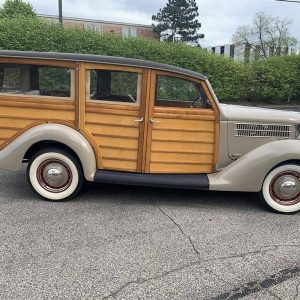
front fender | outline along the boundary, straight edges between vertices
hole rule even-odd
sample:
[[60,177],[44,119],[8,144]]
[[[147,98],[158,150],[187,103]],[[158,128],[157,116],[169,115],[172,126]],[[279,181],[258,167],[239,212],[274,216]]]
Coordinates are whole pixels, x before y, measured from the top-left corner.
[[57,124],[41,124],[43,125],[38,125],[28,130],[13,141],[0,151],[0,169],[15,171],[19,170],[21,167],[22,161],[28,149],[36,143],[48,140],[56,141],[65,145],[72,149],[78,156],[81,162],[86,180],[93,181],[96,170],[96,160],[94,152],[90,144],[82,134],[74,129],[65,125]]
[[278,140],[261,146],[243,156],[219,172],[208,175],[210,186],[210,190],[227,191],[237,191],[258,192],[261,190],[264,179],[271,169],[277,165],[286,161],[295,160],[300,160],[300,140]]

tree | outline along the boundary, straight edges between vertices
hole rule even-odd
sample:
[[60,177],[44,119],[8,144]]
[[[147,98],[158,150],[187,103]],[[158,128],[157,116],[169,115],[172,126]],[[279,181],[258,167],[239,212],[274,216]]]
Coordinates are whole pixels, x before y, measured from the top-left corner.
[[159,10],[157,14],[152,16],[152,20],[155,21],[154,27],[156,32],[160,33],[163,40],[172,42],[179,41],[185,42],[187,43],[198,44],[199,39],[204,38],[204,34],[199,34],[198,31],[201,27],[201,23],[196,19],[199,15],[198,11],[198,7],[195,0],[168,0],[168,2],[164,8]]
[[28,3],[26,3],[21,0],[6,0],[4,4],[2,9],[0,9],[0,18],[12,18],[20,16],[31,17],[36,17],[36,13],[34,11],[32,6]]
[[247,25],[238,27],[237,31],[233,36],[233,43],[237,45],[246,45],[248,49],[253,49],[257,58],[266,58],[269,56],[273,56],[285,54],[286,47],[291,46],[297,46],[297,40],[290,36],[289,30],[292,23],[290,19],[285,18],[281,19],[281,18],[268,15],[262,12],[259,13],[257,13],[251,25]]

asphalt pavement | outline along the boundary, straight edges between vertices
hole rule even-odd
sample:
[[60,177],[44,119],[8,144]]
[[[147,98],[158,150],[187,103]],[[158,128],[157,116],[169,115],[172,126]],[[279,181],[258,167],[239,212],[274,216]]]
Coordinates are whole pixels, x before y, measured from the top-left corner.
[[95,184],[87,183],[81,194],[72,201],[59,203],[44,201],[32,191],[27,182],[25,168],[16,173],[0,171],[0,300],[70,299],[75,300],[112,299],[246,299],[300,299],[300,213],[292,215],[281,215],[266,211],[259,201],[257,194],[191,191]]

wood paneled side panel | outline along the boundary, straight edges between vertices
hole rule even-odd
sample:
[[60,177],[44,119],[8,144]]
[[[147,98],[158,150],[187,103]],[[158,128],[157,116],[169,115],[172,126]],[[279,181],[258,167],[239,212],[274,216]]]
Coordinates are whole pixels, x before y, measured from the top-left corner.
[[[140,123],[133,121],[139,117],[139,112],[135,107],[130,107],[121,114],[121,107],[118,105],[116,110],[112,104],[110,110],[105,103],[102,108],[100,103],[99,107],[87,107],[86,122],[86,128],[89,130],[96,140],[102,153],[102,169],[133,172],[137,171],[138,150],[139,136],[140,133],[139,124]],[[95,104],[89,102],[88,106],[94,106]]]
[[53,100],[53,103],[49,100],[41,101],[39,103],[38,99],[20,98],[15,97],[7,98],[0,97],[0,148],[3,148],[7,144],[14,140],[23,130],[33,124],[33,125],[40,121],[42,122],[46,121],[67,122],[71,125],[75,125],[75,105],[74,101],[61,101]]
[[215,119],[214,112],[210,110],[204,111],[183,110],[181,112],[177,109],[155,108],[154,118],[159,123],[154,123],[152,131],[152,137],[150,161],[150,173],[212,173],[213,167],[215,136]]

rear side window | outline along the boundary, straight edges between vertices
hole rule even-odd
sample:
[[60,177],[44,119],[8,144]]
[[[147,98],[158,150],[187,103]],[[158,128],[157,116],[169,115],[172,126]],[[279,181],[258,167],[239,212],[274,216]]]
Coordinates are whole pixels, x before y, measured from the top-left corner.
[[118,71],[104,70],[89,70],[90,84],[90,89],[88,92],[88,100],[100,100],[114,102],[121,102],[137,104],[140,103],[142,80],[141,74],[133,72]]
[[72,84],[73,70],[66,68],[33,65],[31,65],[0,64],[0,93],[2,93],[32,95],[72,98]]

